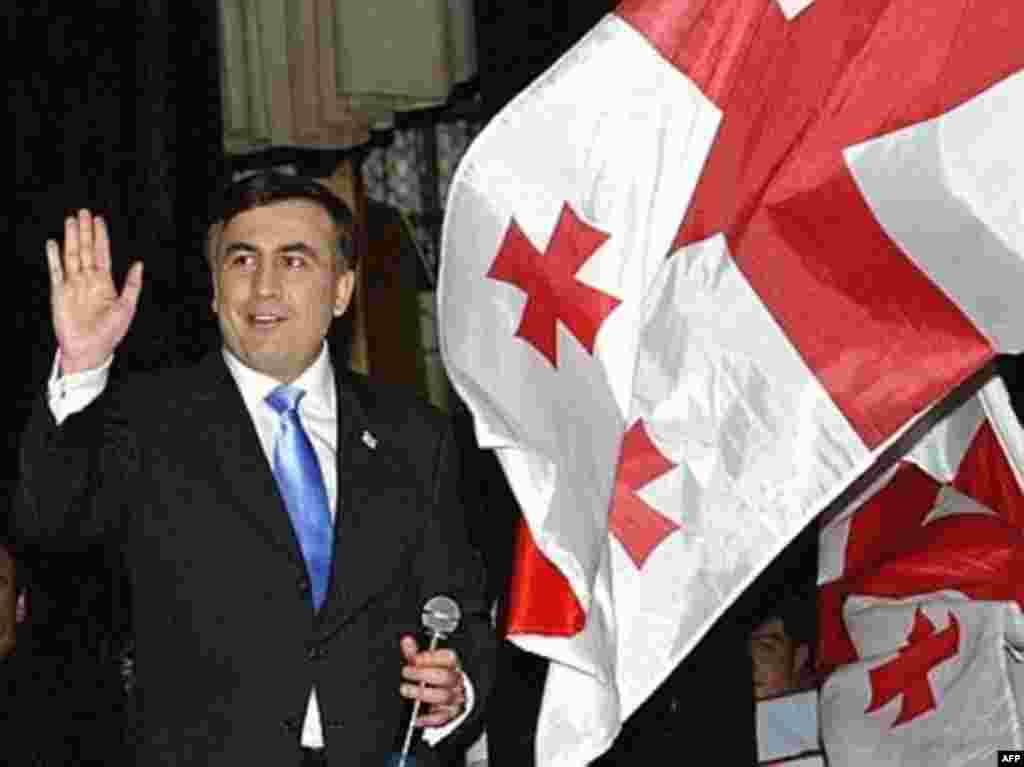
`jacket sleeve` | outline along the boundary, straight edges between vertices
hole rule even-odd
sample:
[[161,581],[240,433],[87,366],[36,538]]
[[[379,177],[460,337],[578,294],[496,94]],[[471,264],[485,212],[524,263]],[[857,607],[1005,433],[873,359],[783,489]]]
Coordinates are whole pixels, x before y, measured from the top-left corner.
[[484,566],[481,555],[469,542],[465,513],[459,499],[458,486],[458,462],[454,436],[450,429],[445,429],[438,440],[430,499],[432,508],[418,562],[423,601],[440,593],[453,598],[460,607],[461,617],[458,627],[446,643],[457,651],[464,673],[469,677],[474,689],[474,708],[451,736],[461,741],[461,733],[479,730],[474,725],[482,718],[495,676],[496,652],[496,637],[485,589],[486,582]]
[[136,438],[121,407],[117,393],[109,387],[96,400],[58,425],[44,395],[37,398],[22,436],[20,448],[20,475],[12,510],[13,529],[22,538],[48,549],[76,548],[94,539],[112,533],[120,524],[129,488],[138,472],[139,452]]

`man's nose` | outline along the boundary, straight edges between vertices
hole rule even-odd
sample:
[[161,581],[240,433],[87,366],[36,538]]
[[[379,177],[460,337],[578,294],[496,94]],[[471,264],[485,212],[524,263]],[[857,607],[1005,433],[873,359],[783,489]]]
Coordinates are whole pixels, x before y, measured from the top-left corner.
[[254,274],[256,292],[260,295],[278,295],[280,292],[280,271],[272,261],[261,263]]

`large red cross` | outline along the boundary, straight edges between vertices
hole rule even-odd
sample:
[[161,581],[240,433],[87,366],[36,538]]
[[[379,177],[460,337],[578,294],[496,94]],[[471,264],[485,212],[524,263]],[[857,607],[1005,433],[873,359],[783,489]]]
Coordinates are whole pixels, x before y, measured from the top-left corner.
[[996,0],[947,0],[938,4],[911,0],[817,0],[792,21],[785,18],[775,0],[625,0],[616,12],[643,35],[723,112],[718,134],[674,244],[676,248],[724,233],[736,264],[868,448],[879,445],[900,426],[993,356],[991,348],[966,317],[910,262],[879,226],[846,166],[842,152],[847,147],[946,112],[1024,67],[1020,31],[1024,26],[1024,4]]

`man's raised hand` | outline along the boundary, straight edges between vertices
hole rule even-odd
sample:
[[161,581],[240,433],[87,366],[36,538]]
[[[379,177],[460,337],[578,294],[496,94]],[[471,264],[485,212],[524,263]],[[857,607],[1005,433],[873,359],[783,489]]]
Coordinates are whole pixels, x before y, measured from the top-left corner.
[[68,217],[65,221],[63,262],[58,242],[51,239],[46,242],[46,253],[50,277],[52,318],[60,350],[61,368],[65,375],[99,367],[110,357],[123,339],[134,316],[142,283],[142,262],[134,263],[128,273],[121,294],[116,291],[111,272],[110,246],[106,223],[98,216],[94,217],[88,210],[81,210],[76,217]]

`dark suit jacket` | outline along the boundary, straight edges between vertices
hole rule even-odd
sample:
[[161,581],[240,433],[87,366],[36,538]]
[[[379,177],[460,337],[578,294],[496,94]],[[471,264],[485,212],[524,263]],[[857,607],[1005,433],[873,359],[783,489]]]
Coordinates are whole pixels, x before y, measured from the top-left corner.
[[123,700],[116,678],[90,659],[45,654],[20,635],[17,647],[11,655],[0,659],[0,763],[14,767],[103,767],[124,763],[121,715]]
[[22,441],[22,480],[14,514],[22,533],[42,542],[102,535],[122,546],[132,582],[138,726],[137,763],[147,765],[285,765],[297,762],[300,729],[311,687],[316,687],[331,764],[382,766],[401,728],[399,635],[418,629],[422,604],[437,593],[451,596],[462,606],[463,622],[451,639],[478,694],[477,717],[492,683],[494,642],[483,592],[484,578],[479,556],[467,543],[464,519],[457,497],[453,438],[440,415],[427,405],[375,387],[338,369],[338,507],[331,586],[324,607],[314,615],[305,567],[290,521],[248,412],[219,351],[191,369],[164,371],[113,384],[92,404],[57,427],[44,400],[37,405]]

